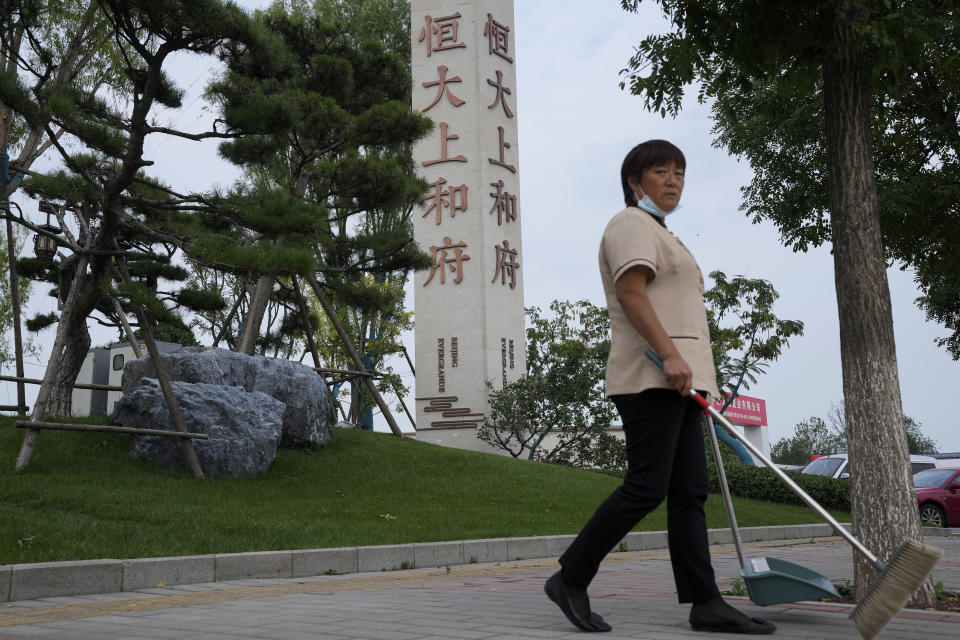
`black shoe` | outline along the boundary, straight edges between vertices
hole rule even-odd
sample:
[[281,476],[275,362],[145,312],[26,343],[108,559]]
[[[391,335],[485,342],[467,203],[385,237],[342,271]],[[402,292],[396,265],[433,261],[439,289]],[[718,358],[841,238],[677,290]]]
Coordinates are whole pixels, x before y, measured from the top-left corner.
[[608,632],[613,628],[604,621],[602,617],[594,612],[590,612],[587,617],[581,617],[574,609],[569,599],[559,571],[546,581],[543,589],[552,602],[558,605],[566,617],[573,625],[586,632]]
[[717,599],[695,605],[691,608],[689,621],[693,630],[702,631],[749,634],[772,634],[776,629],[775,625],[759,618],[750,617],[735,609],[718,597]]

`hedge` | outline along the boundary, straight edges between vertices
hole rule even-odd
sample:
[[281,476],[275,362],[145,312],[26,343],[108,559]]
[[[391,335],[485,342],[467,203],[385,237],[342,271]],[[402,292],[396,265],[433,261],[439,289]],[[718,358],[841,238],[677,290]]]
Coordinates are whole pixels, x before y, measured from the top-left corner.
[[[787,504],[805,504],[773,471],[764,466],[751,466],[743,464],[729,447],[721,442],[720,444],[725,473],[731,494],[741,497]],[[850,486],[849,481],[791,471],[785,472],[817,502],[825,508],[850,511]],[[710,493],[720,493],[720,488],[716,466],[713,461],[712,448],[705,434],[705,444],[708,455],[708,469],[710,477]]]

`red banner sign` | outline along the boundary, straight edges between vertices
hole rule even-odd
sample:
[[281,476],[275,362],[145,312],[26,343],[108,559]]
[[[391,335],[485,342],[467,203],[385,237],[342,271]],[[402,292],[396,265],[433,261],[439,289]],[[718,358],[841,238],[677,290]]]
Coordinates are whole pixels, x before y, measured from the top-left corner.
[[[730,404],[723,414],[727,419],[736,424],[744,426],[767,426],[767,417],[765,403],[763,399],[746,396],[742,395],[738,395]],[[723,405],[720,401],[715,401],[714,406],[719,412]]]

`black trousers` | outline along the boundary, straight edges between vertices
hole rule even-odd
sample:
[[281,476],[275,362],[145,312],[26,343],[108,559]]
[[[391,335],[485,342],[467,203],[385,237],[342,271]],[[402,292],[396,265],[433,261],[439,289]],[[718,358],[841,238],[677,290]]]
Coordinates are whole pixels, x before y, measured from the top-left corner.
[[623,483],[601,505],[560,559],[563,579],[569,584],[586,589],[596,574],[602,560],[642,518],[667,498],[669,550],[679,601],[696,603],[720,596],[710,559],[704,506],[709,488],[699,406],[671,389],[650,389],[641,393],[612,397],[623,421],[628,467]]

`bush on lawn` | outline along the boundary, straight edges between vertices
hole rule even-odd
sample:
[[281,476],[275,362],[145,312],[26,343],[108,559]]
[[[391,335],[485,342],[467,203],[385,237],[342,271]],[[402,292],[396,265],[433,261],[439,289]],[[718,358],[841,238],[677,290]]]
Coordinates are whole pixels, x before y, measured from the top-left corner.
[[[764,466],[749,466],[742,463],[730,447],[721,442],[720,447],[725,473],[731,494],[740,497],[786,504],[805,504],[790,488],[769,469]],[[827,509],[850,511],[850,488],[849,481],[814,475],[806,475],[799,472],[787,471],[788,475],[817,502]],[[713,461],[712,448],[706,432],[704,437],[708,460],[708,470],[710,478],[710,493],[720,493],[720,488],[716,466]]]

